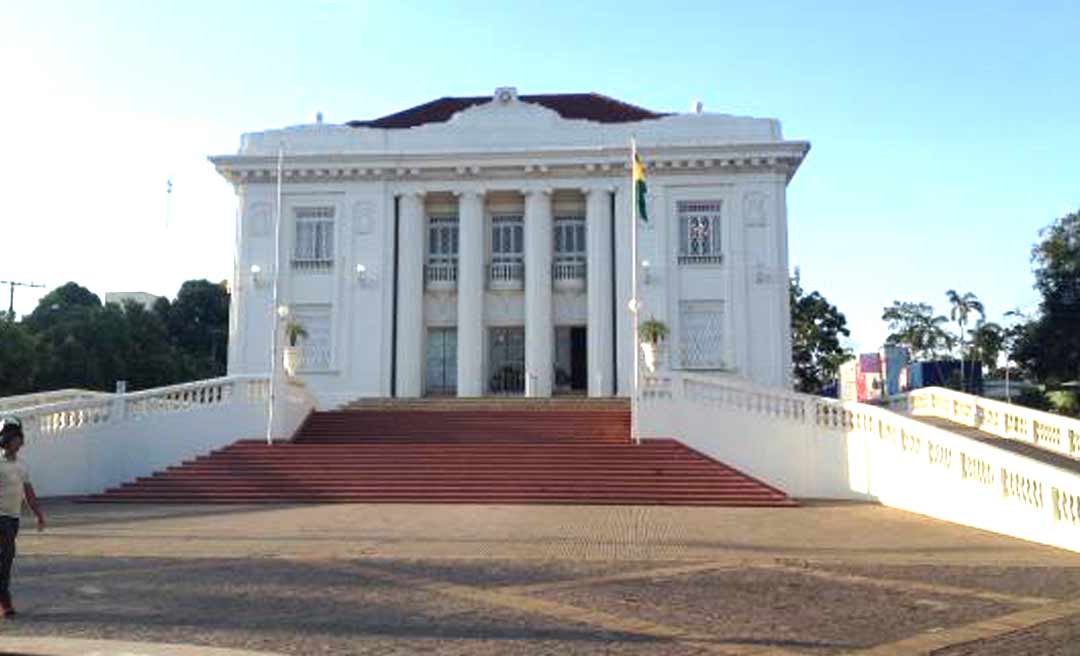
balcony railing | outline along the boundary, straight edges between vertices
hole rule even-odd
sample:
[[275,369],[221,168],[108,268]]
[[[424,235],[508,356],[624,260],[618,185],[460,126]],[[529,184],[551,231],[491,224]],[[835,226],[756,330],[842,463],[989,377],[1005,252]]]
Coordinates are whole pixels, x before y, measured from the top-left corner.
[[294,256],[291,260],[291,266],[294,271],[305,273],[322,273],[331,271],[333,268],[333,259],[327,258],[320,258],[298,257]]
[[451,289],[455,287],[457,282],[458,268],[456,262],[430,262],[424,267],[425,284],[428,289]]
[[678,263],[681,265],[692,265],[696,264],[709,265],[718,265],[723,264],[723,256],[719,254],[714,255],[694,254],[682,254],[678,256]]
[[508,262],[496,262],[489,265],[489,282],[492,289],[519,289],[523,287],[525,270],[523,261],[512,261]]
[[583,284],[586,278],[587,265],[585,261],[578,259],[556,259],[552,267],[552,276],[553,280],[557,286],[577,286]]

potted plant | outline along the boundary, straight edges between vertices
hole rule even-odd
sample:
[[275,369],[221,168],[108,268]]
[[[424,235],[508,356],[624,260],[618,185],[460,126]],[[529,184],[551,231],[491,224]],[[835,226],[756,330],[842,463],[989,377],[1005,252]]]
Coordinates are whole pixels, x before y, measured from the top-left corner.
[[301,351],[298,345],[298,341],[303,338],[308,338],[308,333],[301,323],[293,321],[288,321],[283,328],[288,345],[283,351],[284,357],[284,368],[289,377],[294,376],[299,366],[301,357]]
[[661,350],[661,344],[666,338],[668,334],[668,328],[665,323],[654,318],[650,318],[640,324],[638,328],[641,348],[645,365],[649,372],[653,372],[660,366],[662,357]]

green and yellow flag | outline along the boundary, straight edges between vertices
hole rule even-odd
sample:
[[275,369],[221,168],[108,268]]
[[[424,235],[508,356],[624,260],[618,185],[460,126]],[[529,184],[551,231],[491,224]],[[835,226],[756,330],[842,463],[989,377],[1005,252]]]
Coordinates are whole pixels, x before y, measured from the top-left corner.
[[632,181],[634,189],[635,200],[637,204],[637,216],[641,221],[648,222],[646,203],[646,197],[647,189],[645,177],[645,167],[635,147],[633,152],[632,173]]

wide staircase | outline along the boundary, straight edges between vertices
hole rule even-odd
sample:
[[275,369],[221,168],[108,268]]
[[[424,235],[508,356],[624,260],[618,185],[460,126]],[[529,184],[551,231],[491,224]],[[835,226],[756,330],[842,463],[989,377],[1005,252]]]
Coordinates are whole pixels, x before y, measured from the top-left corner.
[[537,400],[364,400],[335,411],[313,413],[291,441],[269,445],[259,440],[241,440],[222,449],[85,499],[94,502],[198,503],[331,503],[635,504],[733,506],[795,506],[784,493],[668,438],[631,443],[629,406],[625,400],[577,399]]

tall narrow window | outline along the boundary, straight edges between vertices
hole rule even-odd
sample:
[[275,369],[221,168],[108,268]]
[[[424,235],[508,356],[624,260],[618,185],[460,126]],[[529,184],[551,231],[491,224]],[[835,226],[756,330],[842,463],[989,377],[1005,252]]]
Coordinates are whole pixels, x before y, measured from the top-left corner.
[[689,369],[719,369],[724,367],[723,356],[723,301],[682,301],[680,305],[679,339],[680,359],[683,367]]
[[679,231],[679,264],[722,264],[721,221],[721,201],[680,201],[677,205]]
[[584,280],[586,272],[585,218],[580,216],[557,216],[554,221],[553,244],[554,249],[553,278],[556,282],[570,280]]
[[430,286],[453,286],[457,279],[458,252],[459,246],[459,229],[458,216],[434,216],[429,218],[428,243],[428,256],[425,271],[426,282]]
[[524,228],[523,217],[519,215],[497,215],[492,217],[492,235],[491,250],[492,254],[490,276],[491,283],[496,286],[508,284],[515,284],[520,285],[524,278]]
[[295,236],[292,261],[292,269],[299,271],[327,271],[333,268],[334,250],[334,206],[320,206],[318,207],[299,207],[294,209],[295,225]]

